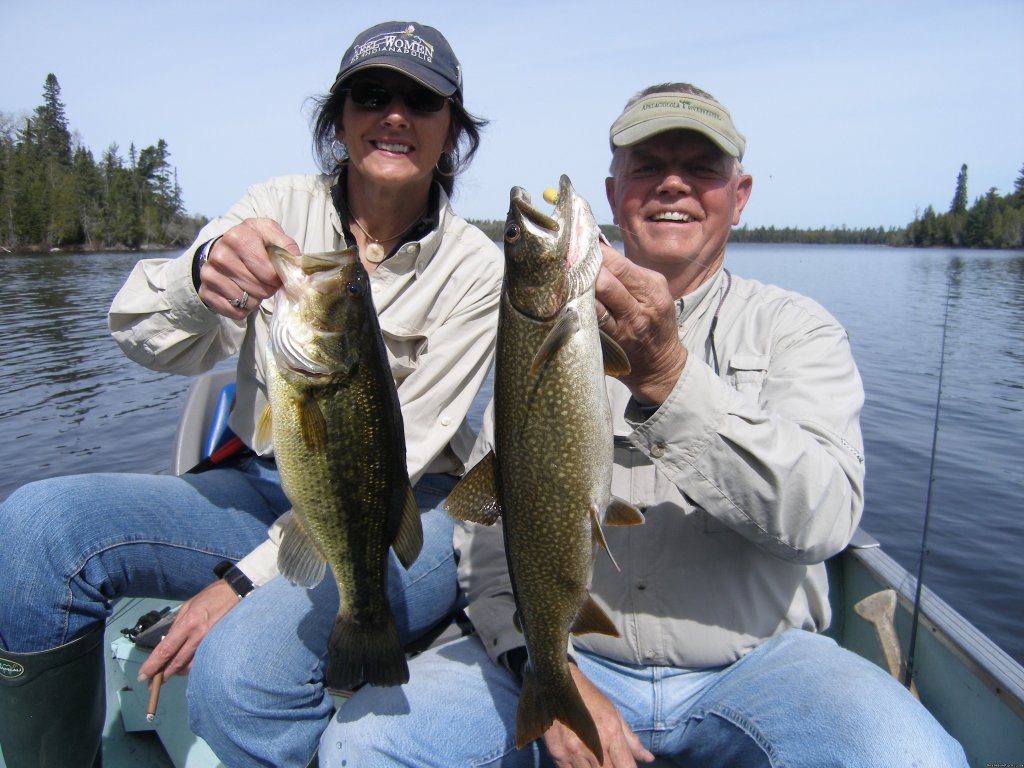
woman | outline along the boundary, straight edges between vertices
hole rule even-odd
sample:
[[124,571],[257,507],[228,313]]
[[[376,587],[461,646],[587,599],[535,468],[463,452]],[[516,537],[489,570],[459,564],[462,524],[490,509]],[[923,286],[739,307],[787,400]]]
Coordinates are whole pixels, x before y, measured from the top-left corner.
[[[368,273],[405,420],[408,470],[422,514],[424,548],[409,572],[390,556],[389,597],[402,639],[408,642],[450,614],[457,594],[449,520],[439,506],[462,468],[473,438],[465,416],[492,360],[501,274],[501,253],[483,234],[455,215],[448,203],[455,175],[473,157],[483,123],[464,110],[460,64],[441,33],[416,23],[386,22],[360,33],[345,54],[333,86],[320,102],[313,135],[325,175],[281,177],[253,187],[225,216],[209,223],[181,258],[140,261],[110,308],[110,328],[128,356],[151,368],[190,375],[210,369],[217,361],[238,353],[236,400],[230,424],[247,445],[253,445],[256,418],[266,403],[264,379],[267,329],[279,280],[265,249],[272,243],[297,253],[333,250],[355,245]],[[289,508],[271,457],[250,457],[182,478],[110,475],[65,478],[28,485],[8,498],[0,517],[20,538],[3,542],[6,551],[55,552],[29,574],[0,574],[3,595],[25,593],[25,604],[0,608],[0,637],[6,650],[33,662],[59,656],[79,638],[101,632],[111,598],[123,595],[194,596],[183,605],[174,625],[141,670],[144,678],[191,669],[189,691],[191,723],[227,765],[306,765],[331,714],[331,700],[322,685],[327,638],[338,606],[337,588],[329,577],[313,590],[292,586],[276,574],[277,518]],[[73,663],[92,676],[103,661],[86,654]],[[4,698],[4,709],[38,698],[25,686],[18,699]],[[7,755],[10,734],[0,726],[9,768],[23,764]],[[27,762],[34,762],[29,741],[22,739]]]

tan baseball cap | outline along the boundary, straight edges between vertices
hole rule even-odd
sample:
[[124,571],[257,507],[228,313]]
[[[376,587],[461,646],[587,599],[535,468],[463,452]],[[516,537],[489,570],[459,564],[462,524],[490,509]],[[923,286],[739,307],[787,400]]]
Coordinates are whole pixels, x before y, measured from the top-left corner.
[[737,130],[727,109],[715,100],[685,93],[665,92],[647,95],[627,107],[611,126],[610,141],[612,149],[636,144],[662,132],[677,129],[695,130],[714,142],[725,153],[742,161],[745,145],[745,137]]

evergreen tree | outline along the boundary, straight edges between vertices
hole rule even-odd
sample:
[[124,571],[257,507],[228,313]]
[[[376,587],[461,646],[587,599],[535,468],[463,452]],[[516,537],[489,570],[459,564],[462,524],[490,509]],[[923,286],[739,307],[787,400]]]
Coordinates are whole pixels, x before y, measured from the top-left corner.
[[66,168],[70,168],[72,159],[71,137],[66,118],[64,106],[60,99],[61,90],[56,77],[51,72],[46,79],[43,93],[44,103],[35,109],[33,121],[35,131],[43,156],[53,160]]
[[967,165],[963,164],[957,177],[955,193],[949,211],[950,213],[956,215],[962,215],[967,213],[968,207],[967,172]]
[[76,149],[73,160],[73,174],[76,203],[83,243],[87,247],[95,247],[100,241],[102,234],[102,205],[104,184],[100,172],[95,163],[91,151],[81,146]]

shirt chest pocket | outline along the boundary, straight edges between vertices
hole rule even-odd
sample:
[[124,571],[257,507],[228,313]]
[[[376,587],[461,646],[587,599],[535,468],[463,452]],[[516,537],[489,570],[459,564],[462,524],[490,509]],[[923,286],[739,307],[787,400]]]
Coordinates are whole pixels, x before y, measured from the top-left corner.
[[382,336],[388,351],[393,374],[397,383],[412,374],[419,367],[420,357],[427,352],[428,343],[427,338],[424,334],[401,328],[387,327],[382,323],[381,328]]
[[733,387],[742,394],[755,398],[760,394],[763,383],[766,377],[769,360],[767,355],[746,354],[733,356],[728,362],[728,378]]

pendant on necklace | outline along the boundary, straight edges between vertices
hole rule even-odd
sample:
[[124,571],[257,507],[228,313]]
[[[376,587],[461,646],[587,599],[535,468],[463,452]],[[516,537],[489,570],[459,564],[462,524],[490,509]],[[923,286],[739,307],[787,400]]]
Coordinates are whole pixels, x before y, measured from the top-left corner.
[[374,241],[366,247],[365,257],[370,263],[379,264],[386,258],[386,252],[379,242]]

